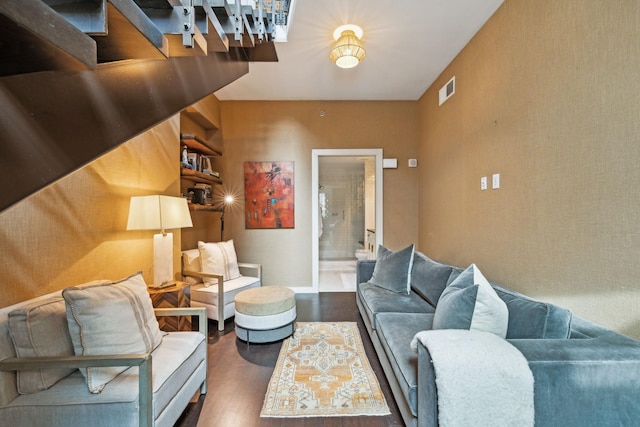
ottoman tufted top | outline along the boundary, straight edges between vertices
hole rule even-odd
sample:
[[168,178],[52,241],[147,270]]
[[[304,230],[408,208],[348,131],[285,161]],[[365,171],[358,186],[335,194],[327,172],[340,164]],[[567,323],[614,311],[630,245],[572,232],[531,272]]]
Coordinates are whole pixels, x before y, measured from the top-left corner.
[[235,298],[235,311],[247,315],[263,316],[281,313],[291,309],[295,306],[295,292],[289,288],[277,286],[266,286],[245,290],[237,294]]

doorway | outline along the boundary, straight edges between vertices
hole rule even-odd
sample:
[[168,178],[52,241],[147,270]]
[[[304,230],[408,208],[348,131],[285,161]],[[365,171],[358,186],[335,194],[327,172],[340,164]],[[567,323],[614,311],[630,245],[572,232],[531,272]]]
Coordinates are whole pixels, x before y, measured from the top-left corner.
[[382,149],[347,150],[312,150],[312,227],[313,255],[312,270],[313,292],[326,291],[355,291],[355,274],[356,252],[360,258],[371,247],[376,248],[382,241]]

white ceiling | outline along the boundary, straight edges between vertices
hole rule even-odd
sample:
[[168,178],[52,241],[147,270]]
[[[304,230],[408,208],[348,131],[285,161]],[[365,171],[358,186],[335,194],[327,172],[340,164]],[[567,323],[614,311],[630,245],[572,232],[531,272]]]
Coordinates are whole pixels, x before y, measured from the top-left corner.
[[[215,93],[219,100],[417,100],[441,73],[503,2],[503,0],[296,0],[293,4],[287,43],[276,43],[279,62],[250,63],[248,74]],[[329,60],[329,52],[332,47],[334,29],[343,24],[357,24],[365,30],[362,40],[367,56],[360,65],[351,69],[341,69]]]

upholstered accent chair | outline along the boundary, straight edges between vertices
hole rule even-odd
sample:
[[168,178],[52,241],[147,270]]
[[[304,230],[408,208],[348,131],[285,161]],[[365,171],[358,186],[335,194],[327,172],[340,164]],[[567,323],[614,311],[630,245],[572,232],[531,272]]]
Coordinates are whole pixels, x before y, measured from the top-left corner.
[[182,271],[183,279],[190,284],[191,307],[202,307],[206,309],[207,317],[218,322],[218,330],[224,330],[224,321],[235,315],[235,296],[243,290],[260,287],[262,275],[262,264],[238,263],[233,240],[224,242],[210,243],[198,242],[198,248],[182,251]]

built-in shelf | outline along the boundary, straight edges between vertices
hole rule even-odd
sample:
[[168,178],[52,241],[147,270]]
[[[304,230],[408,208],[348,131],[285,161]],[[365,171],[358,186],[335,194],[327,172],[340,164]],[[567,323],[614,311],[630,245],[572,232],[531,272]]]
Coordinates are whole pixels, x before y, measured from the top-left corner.
[[203,183],[217,185],[222,185],[222,180],[214,176],[202,173],[191,169],[185,168],[181,168],[181,177],[190,181],[198,183],[198,182]]
[[202,154],[212,156],[221,156],[222,152],[214,147],[204,140],[194,135],[183,134],[181,137],[181,143],[186,146],[190,149],[201,153]]
[[221,212],[221,209],[215,207],[210,205],[201,205],[189,203],[188,205],[190,210],[193,211],[204,211]]
[[194,104],[186,108],[183,112],[186,116],[206,130],[215,130],[219,128],[213,120],[209,118],[209,115],[205,108],[199,104]]

